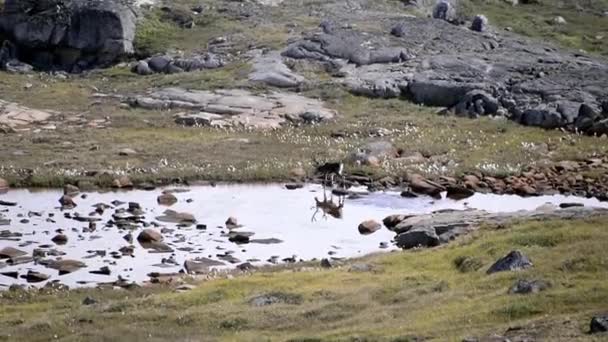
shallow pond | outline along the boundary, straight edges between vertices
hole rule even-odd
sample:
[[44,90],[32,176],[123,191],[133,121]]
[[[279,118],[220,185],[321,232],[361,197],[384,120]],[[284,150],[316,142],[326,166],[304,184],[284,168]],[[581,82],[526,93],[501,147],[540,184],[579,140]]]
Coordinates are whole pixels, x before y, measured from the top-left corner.
[[[222,262],[225,267],[236,267],[239,263],[249,261],[255,265],[275,263],[294,256],[296,260],[355,257],[383,250],[395,249],[391,241],[395,234],[384,228],[370,235],[361,235],[357,227],[363,221],[371,219],[381,222],[387,215],[429,213],[437,210],[475,208],[495,212],[530,210],[546,203],[582,203],[588,206],[608,207],[608,203],[602,203],[594,199],[558,196],[522,198],[517,196],[477,194],[461,202],[448,199],[435,200],[428,197],[404,198],[397,192],[380,192],[368,194],[360,188],[360,196],[346,197],[341,220],[330,216],[325,219],[320,211],[312,221],[316,198],[323,199],[323,189],[317,184],[294,190],[287,190],[281,185],[223,185],[182,188],[173,193],[178,201],[169,207],[157,204],[157,198],[165,189],[96,193],[79,194],[74,199],[78,206],[71,210],[60,210],[58,199],[64,194],[59,190],[12,190],[0,197],[4,202],[17,202],[16,206],[0,206],[0,216],[11,220],[10,225],[0,225],[0,231],[23,234],[19,237],[5,235],[0,238],[0,248],[13,247],[31,254],[43,244],[65,255],[61,256],[47,256],[46,259],[75,259],[85,263],[86,267],[71,273],[59,276],[57,271],[32,262],[10,265],[0,260],[0,273],[18,272],[20,276],[32,269],[51,276],[49,280],[58,280],[70,286],[80,286],[113,281],[119,276],[130,281],[140,282],[150,278],[146,275],[151,272],[171,273],[183,269],[184,261],[202,257]],[[113,257],[111,253],[130,245],[123,237],[129,230],[106,225],[117,209],[128,207],[128,202],[138,202],[143,211],[143,218],[132,233],[135,247],[132,256]],[[163,232],[164,240],[174,251],[165,253],[143,248],[136,239],[144,224]],[[240,227],[232,231],[253,233],[248,244],[237,244],[229,241],[225,221],[231,216],[237,218]],[[167,209],[193,214],[197,223],[186,226],[157,220]],[[100,219],[94,231],[88,232],[89,223],[73,220],[75,215]],[[26,283],[24,279],[0,275],[0,287],[16,283]],[[61,228],[68,241],[64,244],[57,244],[51,241]],[[100,215],[93,210],[99,202],[113,206]],[[106,265],[112,273],[108,276],[88,273]],[[163,259],[172,259],[175,263],[163,263]],[[112,201],[121,201],[125,204],[113,205]]]

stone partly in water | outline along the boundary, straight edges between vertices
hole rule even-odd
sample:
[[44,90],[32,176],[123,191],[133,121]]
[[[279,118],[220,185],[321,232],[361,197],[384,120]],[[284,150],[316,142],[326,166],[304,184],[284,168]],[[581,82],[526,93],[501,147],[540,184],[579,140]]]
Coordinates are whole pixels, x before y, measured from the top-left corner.
[[504,257],[495,262],[485,273],[490,274],[498,272],[510,271],[514,271],[526,269],[532,267],[533,265],[529,258],[519,251],[512,251]]
[[409,177],[410,186],[413,192],[430,196],[436,198],[441,198],[441,193],[446,190],[443,186],[439,184],[429,180],[420,175],[414,174]]
[[77,260],[67,259],[63,259],[61,260],[40,261],[40,263],[50,268],[55,269],[59,271],[59,275],[62,275],[74,272],[82,268],[86,267],[86,264],[82,262]]
[[213,267],[222,266],[225,264],[222,262],[206,258],[196,258],[198,259],[186,260],[184,264],[184,267],[187,273],[192,274],[201,274],[208,273]]
[[475,193],[474,191],[465,187],[461,186],[448,186],[447,188],[447,192],[446,197],[455,200],[462,200],[473,196]]
[[358,226],[358,230],[360,234],[364,235],[368,235],[373,233],[381,229],[382,225],[379,223],[373,220],[368,220],[363,222]]
[[192,224],[196,223],[196,219],[192,214],[183,212],[177,212],[173,210],[165,210],[164,215],[155,218],[159,221],[169,223],[188,224]]
[[68,237],[64,234],[57,234],[50,240],[53,242],[58,245],[65,245],[68,241]]
[[135,36],[136,15],[132,8],[124,1],[116,0],[97,1],[73,0],[40,1],[36,0],[5,0],[4,10],[0,15],[0,32],[11,40],[17,48],[16,54],[19,59],[45,70],[56,68],[76,72],[96,66],[107,66],[124,56],[133,53],[133,43]]
[[171,193],[164,193],[159,196],[158,196],[157,200],[158,204],[166,206],[170,206],[174,204],[178,201],[176,197],[176,196]]
[[24,251],[11,247],[5,247],[1,249],[0,250],[0,259],[11,259],[22,256],[27,255],[28,253]]
[[76,207],[78,205],[74,202],[73,198],[67,195],[63,195],[59,200],[60,205],[61,203],[61,208],[64,209],[72,209]]

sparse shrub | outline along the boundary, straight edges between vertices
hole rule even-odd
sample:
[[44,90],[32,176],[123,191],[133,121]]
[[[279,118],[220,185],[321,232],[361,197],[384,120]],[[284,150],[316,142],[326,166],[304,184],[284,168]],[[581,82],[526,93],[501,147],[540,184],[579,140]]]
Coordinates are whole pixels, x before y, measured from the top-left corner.
[[494,311],[493,313],[502,316],[507,319],[512,320],[520,319],[529,317],[543,313],[543,311],[537,308],[530,304],[526,303],[513,303]]
[[465,273],[474,272],[478,270],[483,266],[483,262],[479,259],[474,257],[464,256],[458,256],[453,262],[455,266],[460,272]]
[[234,331],[243,329],[247,326],[248,322],[246,319],[240,318],[233,318],[235,319],[231,319],[223,320],[220,324],[220,328],[224,330],[232,330]]

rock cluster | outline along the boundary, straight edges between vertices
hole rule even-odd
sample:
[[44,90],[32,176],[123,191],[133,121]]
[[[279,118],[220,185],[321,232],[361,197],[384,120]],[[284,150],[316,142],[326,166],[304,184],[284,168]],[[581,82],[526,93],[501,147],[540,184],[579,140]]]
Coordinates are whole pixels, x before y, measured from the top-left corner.
[[[558,49],[546,44],[529,40],[507,32],[489,32],[487,18],[479,14],[473,21],[470,28],[454,25],[444,20],[409,17],[402,18],[384,34],[348,28],[331,28],[305,35],[284,50],[283,55],[290,58],[307,60],[312,63],[323,63],[335,78],[335,82],[344,84],[352,93],[374,97],[404,97],[424,105],[448,108],[448,113],[470,117],[489,115],[506,117],[521,124],[551,129],[564,127],[571,130],[600,135],[608,133],[608,90],[601,86],[608,78],[608,65],[605,61],[576,52]],[[450,14],[450,7],[445,1],[437,5],[435,16],[445,20]]]
[[166,55],[162,55],[154,56],[144,60],[141,60],[132,67],[132,72],[142,75],[150,75],[155,73],[176,74],[174,73],[188,72],[209,69],[214,69],[222,67],[224,63],[219,57],[213,54],[207,53],[208,54],[195,55],[187,57],[177,57]]
[[[582,197],[595,197],[602,201],[608,200],[608,179],[606,175],[608,171],[608,159],[602,158],[591,158],[579,161],[567,160],[556,162],[547,161],[538,166],[525,168],[522,172],[506,176],[484,174],[480,172],[469,173],[457,178],[446,176],[441,176],[430,179],[418,174],[411,174],[402,180],[392,177],[383,177],[379,179],[358,175],[346,175],[346,180],[349,185],[362,185],[374,189],[383,189],[400,185],[406,189],[401,196],[408,197],[415,197],[419,195],[426,195],[437,198],[446,191],[448,198],[459,200],[473,196],[475,192],[502,194],[513,194],[523,196],[553,195],[555,194],[574,195]],[[370,156],[357,152],[358,160],[370,160]]]

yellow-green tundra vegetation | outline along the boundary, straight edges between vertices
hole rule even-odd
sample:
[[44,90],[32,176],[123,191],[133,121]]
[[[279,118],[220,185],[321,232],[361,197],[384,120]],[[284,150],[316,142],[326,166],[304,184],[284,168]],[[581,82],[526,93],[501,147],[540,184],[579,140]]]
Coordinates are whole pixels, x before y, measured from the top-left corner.
[[[538,341],[601,341],[606,335],[588,334],[590,318],[608,307],[608,255],[605,250],[608,234],[606,217],[585,220],[518,223],[497,228],[487,227],[449,245],[435,249],[389,253],[350,261],[337,268],[321,269],[317,264],[265,270],[200,282],[195,289],[180,294],[164,287],[123,290],[78,289],[66,292],[0,292],[0,340],[46,341],[52,338],[63,341],[110,341],[117,340],[140,341],[207,341],[224,340],[267,341],[460,341],[466,337],[484,337],[494,335],[525,336]],[[534,266],[524,271],[485,274],[492,262],[516,248],[529,256]],[[546,281],[551,285],[546,291],[532,294],[509,294],[508,290],[519,279]],[[280,303],[264,306],[253,306],[250,300],[266,293],[282,299]],[[94,299],[95,304],[85,305],[83,299]]]

